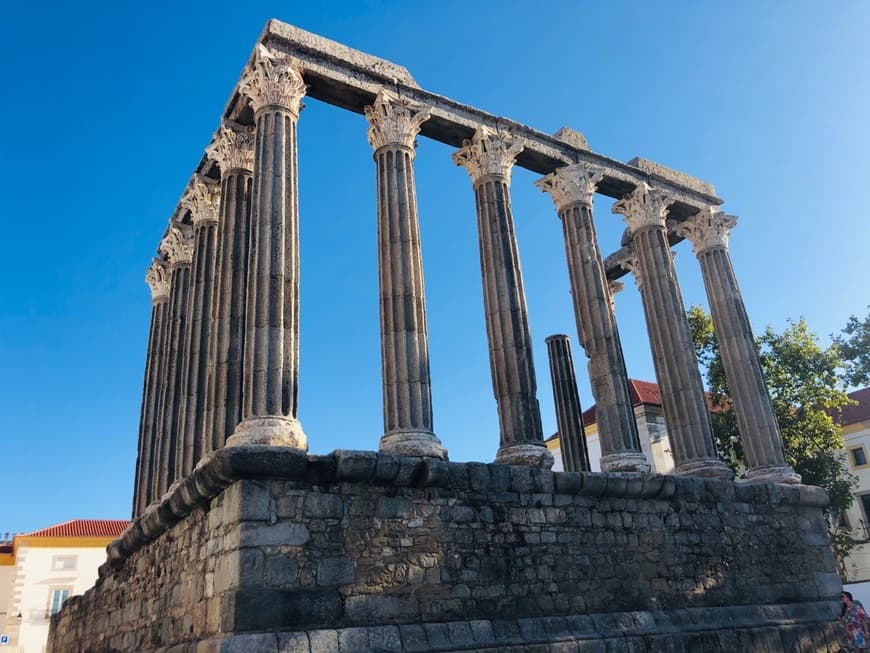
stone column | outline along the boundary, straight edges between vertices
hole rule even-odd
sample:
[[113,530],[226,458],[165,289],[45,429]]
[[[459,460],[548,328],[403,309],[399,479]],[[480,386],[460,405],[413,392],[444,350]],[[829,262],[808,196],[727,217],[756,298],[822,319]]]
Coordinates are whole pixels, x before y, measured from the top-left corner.
[[382,89],[373,105],[364,109],[369,124],[368,139],[374,151],[377,174],[378,214],[378,248],[384,423],[385,432],[380,442],[380,449],[401,455],[446,459],[447,453],[433,431],[428,345],[422,260],[413,163],[415,155],[414,142],[422,123],[429,118],[430,112],[424,107],[412,104],[390,91]]
[[248,238],[250,224],[254,137],[253,130],[225,123],[221,128],[217,139],[207,150],[207,155],[218,164],[221,170],[220,213],[218,232],[218,254],[214,308],[213,335],[210,339],[212,372],[209,376],[207,422],[211,441],[205,445],[211,450],[220,449],[242,419],[242,368],[245,328],[246,277],[248,266]]
[[170,286],[170,276],[167,263],[161,259],[155,258],[146,273],[145,279],[150,288],[152,301],[152,310],[149,334],[141,411],[133,507],[132,513],[134,520],[151,502],[151,483],[153,475],[153,459],[156,436],[156,417],[158,405],[160,381],[165,363],[164,356],[167,332],[167,310]]
[[676,226],[676,232],[691,241],[695,253],[700,263],[725,373],[743,443],[747,467],[747,481],[800,484],[801,478],[786,461],[781,436],[761,367],[747,312],[739,289],[728,249],[728,235],[738,220],[733,216],[727,215],[713,207],[708,207]]
[[175,476],[178,480],[188,475],[204,453],[210,450],[211,439],[206,430],[207,379],[209,368],[209,342],[212,322],[217,240],[219,189],[216,183],[198,176],[181,200],[181,206],[190,211],[193,227],[193,257],[188,321],[186,325],[184,350],[186,354],[182,375],[183,400],[175,464]]
[[512,165],[524,146],[508,135],[496,133],[481,125],[453,156],[454,163],[466,168],[471,177],[476,199],[485,313],[493,386],[498,409],[500,430],[500,445],[496,458],[497,463],[552,467],[553,458],[543,442],[539,405],[536,396],[536,382],[526,304],[510,200],[509,187]]
[[665,215],[674,198],[642,182],[635,190],[613,205],[613,212],[623,214],[631,232],[636,260],[636,273],[640,287],[652,352],[677,474],[724,478],[731,478],[732,474],[717,456],[713,440],[711,422],[682,299],[667,239]]
[[551,195],[562,223],[578,334],[589,361],[588,372],[596,409],[596,418],[601,446],[601,471],[649,471],[650,467],[642,452],[628,384],[628,377],[612,304],[612,299],[599,250],[592,212],[594,191],[603,176],[601,172],[584,164],[576,164],[561,168],[536,182],[537,187]]
[[184,338],[188,317],[190,274],[193,246],[193,232],[190,226],[177,223],[171,226],[168,234],[161,243],[160,250],[168,259],[171,279],[168,310],[167,337],[165,353],[166,363],[163,372],[158,424],[156,467],[152,499],[158,501],[175,479],[175,464],[182,397],[181,392],[182,372],[185,359]]
[[226,445],[280,445],[307,450],[307,439],[297,418],[299,330],[299,261],[298,216],[297,123],[305,88],[301,74],[288,60],[273,55],[261,45],[252,68],[244,74],[239,91],[250,100],[255,116],[256,129],[251,226],[248,263],[244,361],[243,366],[243,418]]
[[568,335],[556,334],[546,338],[556,414],[562,461],[565,471],[576,472],[591,471],[586,438],[582,418],[582,410],[578,393],[569,340]]

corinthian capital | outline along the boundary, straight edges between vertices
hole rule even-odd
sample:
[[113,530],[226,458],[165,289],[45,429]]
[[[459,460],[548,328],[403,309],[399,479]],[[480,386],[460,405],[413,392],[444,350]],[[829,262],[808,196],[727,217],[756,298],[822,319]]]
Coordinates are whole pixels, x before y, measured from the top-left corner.
[[626,195],[612,206],[612,212],[624,215],[625,221],[632,233],[648,227],[665,227],[667,209],[674,201],[674,196],[659,189],[652,188],[645,182],[641,182],[632,192]]
[[162,259],[154,258],[145,275],[145,280],[151,290],[152,303],[156,303],[160,301],[168,298],[170,287],[170,274],[168,264]]
[[591,208],[593,201],[593,196],[598,184],[604,176],[603,172],[585,163],[579,163],[559,168],[555,171],[536,181],[535,185],[543,191],[550,194],[559,213],[573,204],[578,204]]
[[453,161],[459,166],[465,167],[471,177],[472,181],[475,185],[488,175],[498,175],[503,177],[506,183],[510,183],[511,171],[517,156],[524,149],[522,144],[508,134],[497,133],[484,126],[479,126],[471,140],[464,140],[461,148],[452,155]]
[[255,113],[267,106],[276,105],[287,109],[298,117],[302,98],[305,94],[306,88],[301,73],[292,64],[290,59],[274,54],[261,44],[257,48],[257,53],[253,66],[245,72],[239,86],[239,92],[249,99]]
[[172,268],[191,263],[193,252],[193,231],[191,227],[180,223],[176,223],[171,226],[169,231],[161,242],[159,251],[167,257]]
[[415,139],[420,130],[421,125],[431,116],[431,109],[422,105],[415,104],[387,89],[382,89],[371,106],[366,106],[364,110],[366,118],[370,125],[368,132],[368,141],[375,151],[382,147],[389,145],[401,145],[413,150]]
[[254,159],[254,133],[252,128],[244,128],[240,126],[234,126],[230,123],[223,122],[215,139],[206,150],[207,157],[217,163],[223,173],[236,169],[252,171]]
[[737,223],[736,217],[717,210],[717,207],[711,206],[703,209],[686,220],[675,225],[675,230],[678,235],[687,239],[692,243],[694,253],[698,255],[710,249],[717,247],[727,249],[730,231]]
[[204,181],[199,175],[188,188],[181,200],[181,206],[191,212],[191,217],[194,225],[211,222],[218,223],[220,190],[216,183]]

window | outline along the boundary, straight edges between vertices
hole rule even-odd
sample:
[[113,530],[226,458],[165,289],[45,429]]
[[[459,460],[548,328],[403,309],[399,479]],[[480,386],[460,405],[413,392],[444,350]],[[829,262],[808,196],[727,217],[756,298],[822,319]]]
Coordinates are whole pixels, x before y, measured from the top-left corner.
[[76,570],[77,556],[73,555],[62,555],[60,556],[53,556],[52,561],[52,570]]
[[863,446],[859,446],[861,447],[851,448],[850,451],[852,458],[853,466],[858,467],[867,465],[867,457],[865,452]]
[[69,597],[71,588],[65,587],[63,588],[55,588],[51,590],[50,599],[50,614],[52,615],[58,612]]

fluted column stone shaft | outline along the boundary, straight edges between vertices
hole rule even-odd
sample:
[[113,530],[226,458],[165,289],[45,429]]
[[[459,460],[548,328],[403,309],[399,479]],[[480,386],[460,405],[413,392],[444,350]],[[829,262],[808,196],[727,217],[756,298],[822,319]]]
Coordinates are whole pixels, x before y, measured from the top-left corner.
[[228,445],[280,445],[307,450],[307,439],[297,418],[299,335],[299,255],[298,220],[297,120],[305,87],[299,72],[284,59],[271,54],[260,45],[257,60],[240,84],[240,92],[249,98],[254,110],[256,127],[251,227],[249,246],[243,378],[243,419],[227,442]]
[[204,443],[211,451],[221,448],[242,419],[242,371],[245,329],[246,278],[248,266],[248,238],[250,227],[254,131],[223,125],[218,140],[206,152],[221,167],[220,215],[218,229],[218,258],[215,271],[216,281],[214,308],[213,336],[210,340],[212,370],[208,382],[209,408],[206,420],[211,441]]
[[676,226],[677,233],[691,241],[700,264],[723,365],[737,420],[738,429],[741,434],[747,467],[747,480],[757,482],[800,483],[801,478],[786,461],[781,436],[772,404],[764,378],[749,319],[739,288],[728,249],[728,236],[737,219],[710,206]]
[[181,390],[183,368],[186,357],[184,349],[184,336],[187,324],[192,250],[192,229],[187,225],[177,224],[172,226],[161,247],[166,253],[170,262],[171,282],[169,299],[168,328],[166,347],[166,364],[163,373],[158,421],[159,427],[153,499],[158,501],[175,479],[175,465],[182,397]]
[[649,471],[649,466],[641,447],[632,404],[623,352],[613,309],[611,294],[601,258],[592,212],[593,196],[602,173],[581,163],[561,168],[536,182],[537,186],[552,196],[562,223],[578,336],[588,358],[588,373],[596,408],[596,420],[601,450],[601,471]]
[[623,214],[632,233],[636,267],[658,383],[660,388],[669,438],[674,458],[677,474],[724,478],[731,478],[732,474],[716,455],[709,413],[666,233],[665,212],[674,199],[644,183],[612,207],[614,212]]
[[546,338],[557,423],[561,454],[564,470],[572,472],[591,471],[590,462],[585,432],[582,417],[582,410],[577,387],[569,339],[567,335],[557,334]]
[[433,431],[428,341],[420,234],[414,175],[414,141],[420,126],[429,116],[429,110],[409,103],[390,91],[382,90],[372,106],[366,108],[366,116],[370,124],[368,139],[374,150],[377,176],[378,254],[384,421],[385,431],[379,449],[402,455],[445,459],[448,455]]
[[453,155],[454,161],[467,169],[472,179],[476,200],[485,314],[493,387],[499,415],[500,441],[496,462],[551,467],[554,459],[543,443],[540,411],[536,395],[537,390],[525,296],[509,194],[510,171],[522,145],[506,135],[500,135],[480,126],[472,139],[463,142],[463,147]]
[[141,514],[153,499],[151,491],[154,468],[153,464],[157,430],[156,425],[160,383],[165,363],[165,348],[167,332],[167,312],[170,281],[168,266],[162,259],[155,259],[146,274],[146,281],[150,287],[152,299],[152,311],[148,342],[141,411],[133,506],[132,514],[134,518]]
[[175,464],[175,477],[179,479],[187,476],[206,451],[205,440],[208,435],[206,431],[207,381],[209,369],[209,343],[213,310],[215,271],[217,252],[218,196],[219,190],[214,182],[196,179],[182,200],[181,205],[190,211],[194,227],[189,314],[186,326],[184,350],[186,354],[182,378],[183,400]]

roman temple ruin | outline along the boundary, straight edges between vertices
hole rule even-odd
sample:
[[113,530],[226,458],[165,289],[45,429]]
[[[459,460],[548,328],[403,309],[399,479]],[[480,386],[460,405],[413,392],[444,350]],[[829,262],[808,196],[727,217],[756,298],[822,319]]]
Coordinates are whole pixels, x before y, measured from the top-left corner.
[[[110,546],[96,586],[52,618],[51,652],[315,651],[839,651],[835,612],[840,583],[827,538],[824,490],[803,485],[787,462],[728,251],[728,236],[737,219],[722,212],[713,186],[640,157],[624,163],[592,151],[581,134],[566,127],[551,135],[422,89],[404,68],[274,20],[267,24],[171,217],[146,276],[152,302],[131,526]],[[377,450],[311,455],[297,409],[299,354],[299,239],[297,126],[302,98],[312,98],[365,116],[375,164],[384,430]],[[454,162],[468,173],[475,198],[488,347],[500,430],[494,462],[451,462],[433,426],[427,326],[414,165],[417,136],[455,146]],[[536,186],[552,197],[563,232],[579,344],[587,360],[602,451],[602,473],[590,473],[567,337],[548,338],[560,429],[573,432],[570,472],[551,472],[552,456],[544,445],[526,302],[510,198],[514,165],[542,175]],[[700,265],[744,444],[749,482],[737,483],[717,454],[670,247],[690,240]],[[639,287],[676,468],[675,476],[652,475],[639,441],[613,303],[618,278],[632,273]],[[605,258],[598,249],[593,208],[594,194],[613,198],[628,227],[623,247]]]

